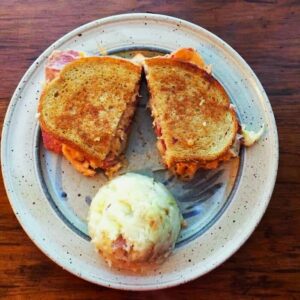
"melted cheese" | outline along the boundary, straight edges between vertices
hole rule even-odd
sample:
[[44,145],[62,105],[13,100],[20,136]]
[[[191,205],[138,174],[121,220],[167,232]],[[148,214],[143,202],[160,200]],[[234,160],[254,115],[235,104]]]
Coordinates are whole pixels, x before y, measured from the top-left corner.
[[243,144],[248,147],[251,146],[260,139],[264,132],[264,126],[257,132],[252,131],[248,130],[245,129],[245,125],[243,123],[241,126],[241,131],[243,138]]
[[187,62],[197,65],[200,68],[206,70],[210,75],[211,71],[211,65],[206,65],[206,64],[204,60],[196,50],[192,48],[181,48],[175,51],[170,54],[170,58]]
[[94,176],[96,172],[94,171],[96,170],[91,169],[91,166],[96,167],[98,165],[93,162],[91,163],[90,161],[85,159],[83,154],[80,152],[64,144],[62,146],[62,152],[64,156],[72,165],[75,169],[81,173],[86,176]]

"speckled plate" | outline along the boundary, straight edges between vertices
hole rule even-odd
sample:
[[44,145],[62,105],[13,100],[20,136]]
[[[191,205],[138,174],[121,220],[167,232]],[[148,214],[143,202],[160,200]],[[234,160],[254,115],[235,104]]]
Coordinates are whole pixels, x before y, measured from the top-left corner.
[[[23,77],[13,96],[5,119],[2,136],[2,170],[6,188],[13,210],[24,229],[36,245],[50,258],[65,269],[86,280],[109,287],[132,290],[146,290],[170,287],[189,281],[206,273],[222,263],[244,243],[260,220],[268,204],[275,183],[278,161],[278,141],[276,127],[271,107],[265,92],[257,78],[245,61],[226,43],[208,31],[194,24],[167,16],[148,14],[126,14],[98,20],[82,26],[67,34],[52,45],[36,60]],[[91,55],[98,55],[105,49],[110,54],[129,56],[138,50],[143,51],[149,56],[172,51],[180,47],[194,47],[199,51],[208,64],[212,64],[214,76],[222,83],[236,107],[240,122],[246,124],[248,129],[257,130],[264,124],[266,129],[263,138],[254,146],[241,152],[240,159],[233,160],[212,171],[200,171],[191,182],[181,182],[169,174],[162,166],[156,150],[150,115],[146,107],[148,97],[146,87],[142,86],[142,94],[134,120],[127,151],[128,165],[122,172],[131,171],[149,175],[164,183],[175,196],[188,225],[182,232],[172,256],[160,267],[145,275],[125,274],[117,270],[109,269],[90,244],[86,227],[86,217],[90,201],[98,189],[107,179],[100,173],[93,178],[86,178],[77,173],[63,158],[45,150],[41,142],[39,126],[35,117],[39,98],[44,80],[44,67],[46,59],[54,49],[72,49],[85,51]]]

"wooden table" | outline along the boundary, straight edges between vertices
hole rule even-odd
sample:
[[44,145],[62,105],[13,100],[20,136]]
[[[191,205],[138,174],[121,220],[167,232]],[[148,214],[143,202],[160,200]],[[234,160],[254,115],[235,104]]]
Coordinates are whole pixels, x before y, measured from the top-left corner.
[[10,207],[2,182],[0,186],[0,298],[31,299],[35,298],[46,299],[117,299],[123,297],[127,299],[176,299],[246,299],[261,298],[300,299],[300,156],[300,21],[300,1],[294,1],[206,1],[132,1],[84,1],[0,0],[0,109],[1,125],[10,98],[22,75],[42,51],[58,38],[72,29],[87,22],[110,15],[128,12],[149,12],[167,14],[188,20],[204,27],[216,34],[227,42],[241,54],[255,71],[269,95],[278,126],[280,146],[280,160],[278,176],[273,196],[264,218],[252,236],[238,252],[220,267],[207,275],[185,285],[162,291],[144,292],[128,292],[113,290],[91,284],[80,279],[63,270],[47,258],[29,239],[18,223]]

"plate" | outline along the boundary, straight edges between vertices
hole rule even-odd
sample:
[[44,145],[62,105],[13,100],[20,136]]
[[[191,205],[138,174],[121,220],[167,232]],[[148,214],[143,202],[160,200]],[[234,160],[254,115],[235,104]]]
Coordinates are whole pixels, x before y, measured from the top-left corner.
[[[166,288],[187,282],[204,274],[215,268],[227,259],[246,241],[257,225],[263,215],[271,197],[277,173],[278,159],[278,141],[276,125],[270,104],[263,88],[254,73],[244,60],[230,46],[210,32],[194,24],[168,16],[151,14],[124,14],[101,19],[82,26],[65,35],[44,51],[28,70],[17,87],[9,106],[3,126],[1,156],[2,170],[6,189],[12,208],[23,228],[36,245],[55,262],[68,271],[88,281],[108,287],[130,290],[146,290]],[[172,256],[160,267],[144,275],[128,274],[108,267],[95,251],[89,241],[86,224],[87,211],[92,198],[100,186],[106,182],[106,178],[99,172],[94,178],[86,178],[77,173],[65,159],[45,150],[41,142],[40,131],[36,117],[37,106],[44,79],[44,68],[46,60],[54,49],[72,49],[84,51],[91,55],[99,55],[105,53],[128,57],[137,51],[143,51],[150,56],[156,53],[167,53],[180,47],[193,47],[199,51],[207,63],[212,65],[214,75],[223,85],[235,106],[241,123],[246,124],[247,128],[255,131],[265,124],[265,134],[256,145],[241,152],[240,159],[236,159],[222,165],[219,169],[210,171],[199,171],[191,182],[181,182],[164,170],[155,146],[155,137],[152,130],[150,113],[147,109],[147,88],[142,86],[142,94],[134,120],[127,151],[128,165],[122,172],[130,171],[150,175],[167,186],[175,196],[188,225],[182,232]]]

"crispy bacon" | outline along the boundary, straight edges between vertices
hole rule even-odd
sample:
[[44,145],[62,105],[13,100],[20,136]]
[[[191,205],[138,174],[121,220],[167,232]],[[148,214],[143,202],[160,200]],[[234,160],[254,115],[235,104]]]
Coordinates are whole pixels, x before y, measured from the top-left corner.
[[112,243],[112,247],[115,249],[122,248],[120,249],[125,249],[127,245],[127,243],[126,239],[124,239],[122,235],[119,235],[117,239]]

